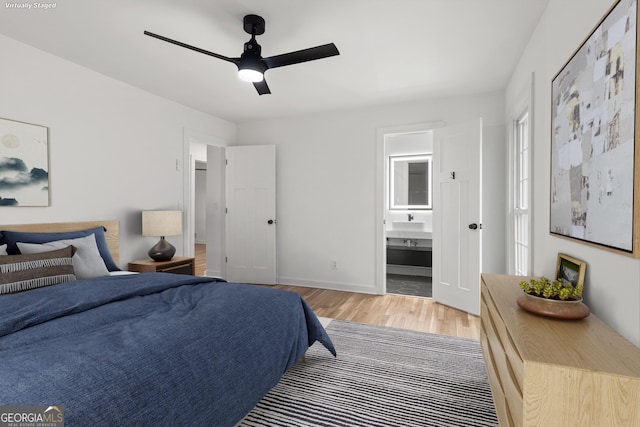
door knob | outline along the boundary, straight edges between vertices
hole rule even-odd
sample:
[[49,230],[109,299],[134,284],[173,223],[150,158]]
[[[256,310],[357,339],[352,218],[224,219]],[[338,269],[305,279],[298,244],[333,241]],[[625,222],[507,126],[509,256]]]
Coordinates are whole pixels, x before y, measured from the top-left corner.
[[266,222],[270,225],[271,225],[275,223],[275,220],[271,219],[270,219]]
[[469,229],[474,230],[478,229],[479,228],[478,224],[474,223],[468,225]]

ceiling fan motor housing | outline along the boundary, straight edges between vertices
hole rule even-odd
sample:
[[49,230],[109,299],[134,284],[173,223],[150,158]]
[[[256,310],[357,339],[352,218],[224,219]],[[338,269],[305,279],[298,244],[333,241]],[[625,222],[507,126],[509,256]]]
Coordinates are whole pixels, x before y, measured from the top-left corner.
[[261,46],[256,42],[255,38],[253,38],[244,44],[244,51],[240,58],[238,66],[239,69],[244,69],[249,68],[263,73],[267,70],[267,66],[262,59],[261,54]]
[[261,52],[261,47],[257,42],[254,36],[263,34],[265,31],[265,22],[263,18],[257,15],[250,15],[245,16],[243,20],[244,31],[252,35],[251,39],[244,44],[244,50],[239,62],[238,67],[240,69],[252,69],[264,74],[268,67],[262,59]]
[[265,21],[262,17],[252,14],[248,14],[243,19],[243,25],[244,31],[253,36],[263,34],[265,31]]

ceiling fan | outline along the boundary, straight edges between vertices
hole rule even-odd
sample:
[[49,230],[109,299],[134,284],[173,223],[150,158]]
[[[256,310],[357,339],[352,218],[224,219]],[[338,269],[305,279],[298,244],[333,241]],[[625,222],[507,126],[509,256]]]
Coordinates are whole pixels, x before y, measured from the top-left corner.
[[243,17],[243,25],[244,31],[251,35],[251,39],[244,44],[244,51],[239,58],[231,58],[218,54],[147,31],[143,34],[186,48],[233,63],[238,67],[238,75],[241,79],[252,83],[260,95],[271,94],[270,90],[264,78],[264,74],[268,69],[290,65],[324,58],[339,55],[337,47],[332,43],[283,54],[264,58],[261,55],[261,46],[256,42],[255,36],[265,33],[265,21],[262,17],[250,14]]

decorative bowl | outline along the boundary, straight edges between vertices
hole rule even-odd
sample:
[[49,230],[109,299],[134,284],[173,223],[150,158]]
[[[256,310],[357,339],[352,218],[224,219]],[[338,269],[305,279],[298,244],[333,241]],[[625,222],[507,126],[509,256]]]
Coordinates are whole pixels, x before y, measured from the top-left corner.
[[559,319],[574,320],[582,319],[586,317],[590,314],[590,309],[582,302],[582,298],[578,300],[554,300],[523,293],[517,300],[518,306],[531,313],[546,317]]

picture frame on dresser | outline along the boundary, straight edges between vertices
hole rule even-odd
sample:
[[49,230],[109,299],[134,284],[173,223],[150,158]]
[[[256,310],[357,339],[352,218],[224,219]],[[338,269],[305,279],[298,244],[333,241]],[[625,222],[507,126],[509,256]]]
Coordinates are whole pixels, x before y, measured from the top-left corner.
[[4,118],[0,118],[0,207],[43,207],[50,206],[48,131],[48,127]]
[[563,253],[558,253],[555,277],[556,280],[560,280],[564,285],[569,284],[574,288],[578,286],[583,286],[586,270],[586,263],[580,260]]
[[638,35],[637,30],[638,15],[637,0],[617,0],[551,81],[551,100],[550,234],[573,240],[640,259],[640,145],[635,143],[637,129],[640,122],[637,106],[638,79],[637,58]]

